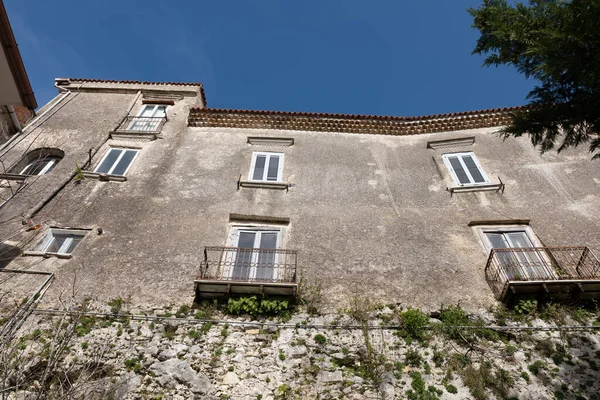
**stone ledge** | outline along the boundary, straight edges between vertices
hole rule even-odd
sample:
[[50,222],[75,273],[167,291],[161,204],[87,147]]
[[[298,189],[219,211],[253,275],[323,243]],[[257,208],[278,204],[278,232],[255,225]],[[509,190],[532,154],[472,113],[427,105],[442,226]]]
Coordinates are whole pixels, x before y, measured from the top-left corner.
[[467,186],[461,186],[447,187],[446,190],[452,194],[457,193],[475,192],[490,191],[500,191],[504,192],[505,185],[501,182],[496,184],[475,185]]
[[269,189],[284,190],[288,190],[289,186],[290,185],[286,183],[270,182],[262,182],[244,181],[240,181],[239,184],[240,187],[255,188]]
[[128,131],[111,131],[110,134],[110,139],[117,140],[126,140],[147,141],[152,141],[156,140],[158,136],[158,132],[150,132]]
[[279,146],[288,147],[294,145],[294,138],[272,137],[267,137],[249,136],[247,139],[247,143],[251,145]]
[[27,179],[31,175],[26,175],[10,173],[3,173],[1,174],[0,175],[0,179],[5,180],[23,181]]
[[39,256],[47,258],[51,257],[55,257],[63,259],[68,259],[72,258],[72,255],[70,254],[52,252],[30,251],[23,251],[23,256]]
[[96,179],[100,181],[111,181],[122,182],[127,181],[127,177],[125,176],[120,175],[104,174],[88,171],[84,171],[83,174],[85,178]]
[[466,137],[462,138],[458,138],[442,140],[430,141],[427,142],[427,148],[435,150],[439,149],[456,147],[460,147],[469,146],[473,145],[475,141],[475,137]]

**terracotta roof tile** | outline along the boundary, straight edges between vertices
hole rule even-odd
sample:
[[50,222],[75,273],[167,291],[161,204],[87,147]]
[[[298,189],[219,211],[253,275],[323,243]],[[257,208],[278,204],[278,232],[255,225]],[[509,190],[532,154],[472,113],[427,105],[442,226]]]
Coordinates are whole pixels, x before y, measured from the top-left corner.
[[84,78],[68,78],[70,81],[83,82],[105,83],[128,84],[153,85],[168,85],[191,86],[199,86],[201,90],[201,95],[205,107],[207,103],[205,93],[202,82],[154,82],[150,81],[128,80],[108,80],[104,79]]
[[191,108],[188,120],[188,126],[213,127],[230,127],[337,132],[398,135],[419,134],[489,127],[505,125],[510,121],[510,112],[524,110],[525,106],[510,107],[410,117],[319,113],[258,110],[248,110],[197,108]]

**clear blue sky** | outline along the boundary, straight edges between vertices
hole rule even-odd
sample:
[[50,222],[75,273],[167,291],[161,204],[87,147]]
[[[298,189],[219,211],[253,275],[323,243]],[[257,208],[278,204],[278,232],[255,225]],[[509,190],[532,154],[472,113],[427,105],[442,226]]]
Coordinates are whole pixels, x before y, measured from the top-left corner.
[[481,0],[420,0],[416,1],[380,0],[225,1],[105,0],[5,0],[5,6],[39,104],[43,105],[57,93],[53,86],[54,77],[76,77],[162,81],[204,82],[209,107],[368,114],[409,116],[490,108],[524,104],[532,83],[509,68],[481,68],[482,57],[470,55],[479,33],[471,27],[471,18],[465,9],[479,4]]

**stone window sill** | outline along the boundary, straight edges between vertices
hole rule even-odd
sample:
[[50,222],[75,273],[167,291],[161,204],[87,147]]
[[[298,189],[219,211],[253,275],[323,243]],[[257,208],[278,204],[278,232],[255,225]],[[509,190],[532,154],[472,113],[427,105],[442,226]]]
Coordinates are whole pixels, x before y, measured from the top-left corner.
[[63,259],[68,259],[72,258],[72,254],[61,253],[51,252],[29,251],[24,251],[22,256],[36,256],[45,257],[43,258],[55,257]]
[[238,187],[253,188],[273,189],[278,190],[289,190],[289,183],[273,182],[264,182],[244,181],[238,181]]
[[122,175],[102,174],[98,173],[89,171],[84,171],[83,176],[84,174],[84,178],[97,179],[100,181],[109,181],[122,182],[127,181],[127,177]]

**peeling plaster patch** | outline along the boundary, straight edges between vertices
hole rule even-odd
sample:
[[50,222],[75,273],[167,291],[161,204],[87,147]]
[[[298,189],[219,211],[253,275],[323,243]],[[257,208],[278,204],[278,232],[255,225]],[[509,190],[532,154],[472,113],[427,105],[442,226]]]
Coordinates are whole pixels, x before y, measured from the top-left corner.
[[595,183],[600,185],[600,179],[597,178],[593,178],[593,179]]
[[385,171],[378,169],[379,170],[375,170],[374,173],[377,175],[381,175],[385,174]]
[[554,167],[564,167],[563,165],[545,164],[529,164],[524,167],[534,170],[537,170],[539,174],[543,176],[553,189],[565,199],[569,202],[573,202],[568,190],[565,187],[555,172]]
[[376,166],[376,163],[372,163],[370,162],[366,164],[369,166]]
[[184,198],[191,198],[195,197],[194,193],[192,191],[188,190],[182,190],[178,193]]
[[378,182],[376,181],[378,180],[370,180],[369,179],[368,184],[374,187],[376,187]]
[[466,236],[454,234],[449,234],[449,245],[453,253],[458,253],[473,254],[473,249],[472,245],[474,242],[474,238],[470,236]]
[[380,195],[379,193],[379,198],[382,200],[387,201],[389,199],[388,195],[387,195],[383,193],[381,193]]
[[103,185],[103,183],[97,182],[94,186],[93,184],[91,189],[87,194],[84,201],[87,204],[93,204],[96,200],[98,198],[96,195],[97,192],[102,189]]
[[598,197],[593,195],[589,195],[584,198],[573,202],[567,205],[567,208],[571,211],[577,212],[585,217],[592,219],[596,218],[597,211],[596,206],[598,202]]
[[431,192],[439,192],[441,190],[441,186],[438,184],[433,184],[428,186],[428,190]]
[[485,193],[480,192],[476,193],[480,203],[480,206],[484,207],[488,207],[490,206],[490,202],[488,198]]
[[564,168],[564,173],[568,175],[574,172],[575,170],[571,168]]

